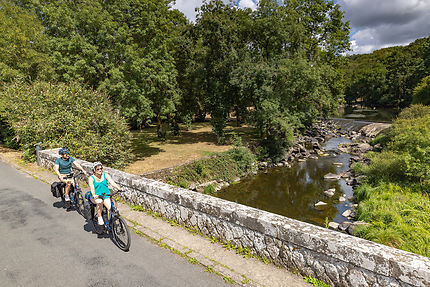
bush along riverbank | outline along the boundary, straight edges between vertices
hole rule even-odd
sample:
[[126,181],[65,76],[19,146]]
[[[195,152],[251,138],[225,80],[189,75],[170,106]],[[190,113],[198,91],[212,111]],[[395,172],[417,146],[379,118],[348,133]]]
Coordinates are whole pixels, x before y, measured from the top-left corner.
[[242,145],[240,138],[233,137],[232,142],[234,147],[232,150],[222,153],[217,153],[203,159],[191,162],[178,166],[151,172],[143,175],[143,176],[200,192],[215,195],[218,190],[231,184],[240,181],[240,179],[246,176],[257,173],[257,169],[262,170],[277,166],[284,166],[289,167],[294,161],[303,161],[309,158],[316,158],[321,155],[326,155],[326,152],[322,146],[323,142],[332,137],[342,136],[346,137],[351,136],[357,137],[361,134],[353,131],[343,131],[339,129],[339,125],[329,120],[319,120],[306,135],[296,137],[294,145],[284,153],[283,157],[277,163],[265,160],[257,162],[257,157],[246,147]]
[[196,161],[172,168],[149,174],[150,177],[159,179],[170,184],[208,194],[213,195],[223,187],[228,185],[233,182],[239,181],[241,177],[249,175],[256,172],[257,165],[256,157],[247,147],[243,146],[240,138],[234,137],[232,140],[233,148],[225,152],[212,154],[212,155]]
[[390,129],[370,141],[372,151],[352,158],[352,172],[359,176],[353,182],[358,184],[354,190],[355,199],[358,204],[356,219],[360,222],[366,222],[351,230],[354,235],[379,243],[428,257],[430,257],[430,112],[430,106],[415,105],[402,111]]

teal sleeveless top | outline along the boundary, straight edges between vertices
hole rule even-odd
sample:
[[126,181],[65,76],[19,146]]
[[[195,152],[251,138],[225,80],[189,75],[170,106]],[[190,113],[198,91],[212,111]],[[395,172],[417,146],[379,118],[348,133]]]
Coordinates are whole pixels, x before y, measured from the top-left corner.
[[93,176],[95,175],[90,176],[93,178],[94,182],[95,193],[96,195],[100,195],[103,193],[105,193],[105,195],[109,195],[110,193],[108,186],[108,185],[105,174],[104,172],[102,176],[103,180],[101,182],[97,182],[95,177]]

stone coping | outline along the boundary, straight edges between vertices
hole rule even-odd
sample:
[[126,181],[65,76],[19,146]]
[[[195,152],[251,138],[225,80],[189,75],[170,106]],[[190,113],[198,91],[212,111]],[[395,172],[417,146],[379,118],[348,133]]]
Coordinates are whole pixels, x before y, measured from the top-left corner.
[[[192,191],[123,172],[118,170],[106,167],[105,169],[113,178],[119,184],[125,188],[137,190],[151,196],[185,208],[203,213],[233,225],[269,236],[297,247],[305,249],[318,256],[329,257],[331,261],[337,261],[341,264],[346,264],[363,269],[373,274],[395,279],[398,283],[403,282],[400,286],[430,286],[430,262],[429,258],[379,244],[359,238],[306,223],[268,212]],[[58,149],[39,151],[42,165],[49,166],[53,164],[58,157]],[[83,168],[90,172],[91,163],[77,159]]]

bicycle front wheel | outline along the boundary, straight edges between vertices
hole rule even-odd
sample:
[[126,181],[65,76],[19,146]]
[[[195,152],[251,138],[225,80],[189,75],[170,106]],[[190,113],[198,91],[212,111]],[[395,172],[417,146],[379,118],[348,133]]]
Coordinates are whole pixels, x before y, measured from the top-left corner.
[[130,247],[131,241],[130,232],[128,226],[125,221],[122,217],[118,215],[114,215],[114,217],[112,220],[112,226],[113,236],[119,248],[124,251],[128,251]]

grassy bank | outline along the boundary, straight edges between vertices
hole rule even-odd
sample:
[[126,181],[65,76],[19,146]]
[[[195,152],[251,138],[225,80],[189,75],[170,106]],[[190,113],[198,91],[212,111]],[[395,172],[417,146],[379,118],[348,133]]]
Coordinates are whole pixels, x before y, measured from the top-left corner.
[[398,185],[389,183],[382,183],[373,187],[369,185],[363,185],[356,190],[356,193],[363,198],[359,206],[359,220],[370,223],[370,226],[360,226],[355,231],[357,236],[379,243],[425,256],[430,257],[430,201],[427,195],[407,187],[402,187]]
[[[256,170],[256,157],[250,150],[239,143],[233,144],[233,148],[225,152],[219,153],[215,153],[210,156],[176,168],[173,175],[166,180],[171,184],[182,187],[187,188],[189,187],[191,183],[203,183],[213,181],[221,181],[229,183],[233,181],[235,178],[244,176]],[[205,193],[212,194],[215,192],[215,185],[209,185],[204,188]]]
[[356,189],[354,193],[359,204],[358,219],[369,223],[369,225],[357,228],[355,232],[360,237],[421,255],[430,257],[430,123],[430,106],[413,106],[404,110],[394,122],[392,127],[387,133],[376,138],[372,144],[381,144],[381,151],[367,154],[371,161],[370,165],[356,164],[353,169],[365,176],[365,183]]

